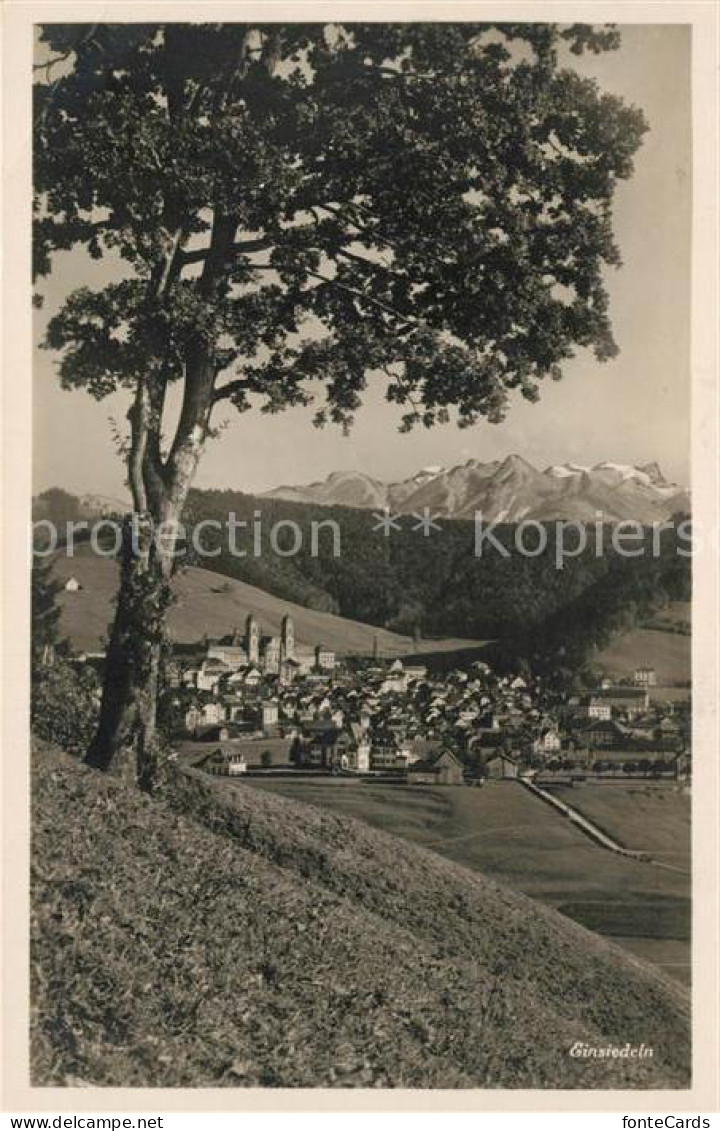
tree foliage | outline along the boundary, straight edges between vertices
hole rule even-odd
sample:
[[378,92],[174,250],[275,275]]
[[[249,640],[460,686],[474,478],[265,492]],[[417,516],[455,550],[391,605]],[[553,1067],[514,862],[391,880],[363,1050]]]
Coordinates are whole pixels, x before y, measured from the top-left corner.
[[32,731],[36,736],[52,743],[73,754],[84,755],[92,738],[98,721],[99,687],[94,674],[87,668],[77,668],[66,660],[61,660],[39,671],[33,682],[31,694],[31,719]]
[[144,382],[159,416],[167,383],[183,378],[188,389],[178,433],[163,452],[155,420],[145,446],[146,478],[172,479],[176,459],[193,427],[208,431],[211,405],[225,399],[241,411],[258,404],[268,413],[305,401],[323,385],[316,421],[351,422],[370,372],[383,377],[387,398],[404,406],[404,427],[446,419],[454,407],[460,424],[503,417],[511,389],[534,401],[543,377],[559,378],[562,364],[581,346],[603,360],[615,354],[602,271],[620,262],[611,227],[615,183],[628,176],[645,127],[642,115],[570,68],[570,54],[617,48],[618,32],[581,25],[407,24],[277,25],[210,24],[46,25],[41,33],[49,61],[38,69],[35,91],[36,273],[47,274],[55,251],[82,245],[92,257],[121,257],[125,276],[99,290],[78,289],[49,324],[47,346],[63,352],[60,373],[65,387],[83,387],[96,397]]
[[33,521],[39,521],[46,520],[52,523],[59,531],[63,531],[67,523],[78,521],[82,516],[82,509],[80,499],[61,488],[51,487],[41,493],[33,499]]
[[[78,248],[119,268],[101,289],[82,287],[69,294],[48,325],[46,346],[61,352],[60,381],[100,399],[120,388],[133,393],[126,450],[134,512],[176,529],[219,403],[274,412],[320,397],[314,420],[349,426],[371,373],[385,382],[386,399],[403,407],[403,428],[447,420],[454,409],[460,424],[501,419],[513,390],[534,401],[543,378],[560,378],[563,363],[579,348],[590,348],[601,362],[615,353],[602,271],[620,260],[612,235],[612,203],[616,182],[628,176],[645,127],[642,115],[567,66],[567,53],[613,49],[620,42],[615,29],[545,24],[188,24],[46,24],[35,91],[35,273],[48,274],[56,251]],[[104,769],[119,758],[144,783],[152,777],[157,690],[167,582],[173,567],[172,548],[149,538],[140,553],[128,549],[108,652],[100,723],[87,761]],[[182,407],[171,435],[166,435],[166,393],[171,382],[182,382]]]

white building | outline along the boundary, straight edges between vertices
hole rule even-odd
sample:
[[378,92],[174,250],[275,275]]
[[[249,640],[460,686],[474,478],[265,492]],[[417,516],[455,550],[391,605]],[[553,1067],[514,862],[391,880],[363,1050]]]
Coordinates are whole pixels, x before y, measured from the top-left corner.
[[209,726],[218,725],[224,722],[226,717],[225,707],[217,700],[198,706],[194,705],[188,708],[185,717],[185,726],[187,731],[191,732],[202,726]]
[[227,674],[230,670],[225,662],[219,659],[206,659],[201,665],[197,672],[196,683],[198,690],[209,692],[214,692],[217,688],[221,677]]
[[268,700],[262,703],[262,726],[264,730],[277,726],[279,718],[279,709],[277,700]]
[[612,713],[612,704],[595,696],[590,696],[583,700],[575,709],[574,713],[579,717],[584,717],[589,719],[605,721],[610,720]]
[[386,677],[380,687],[380,694],[390,694],[395,693],[402,694],[406,693],[408,686],[408,677],[401,659],[396,659],[390,667]]
[[642,688],[657,687],[657,676],[654,668],[645,666],[641,666],[635,669],[634,676],[634,686]]
[[558,753],[561,749],[561,741],[559,733],[554,728],[548,728],[537,738],[533,744],[533,750],[536,755],[546,756]]
[[334,669],[336,665],[336,660],[334,651],[322,644],[318,644],[315,649],[315,663],[317,668],[323,671],[330,671]]

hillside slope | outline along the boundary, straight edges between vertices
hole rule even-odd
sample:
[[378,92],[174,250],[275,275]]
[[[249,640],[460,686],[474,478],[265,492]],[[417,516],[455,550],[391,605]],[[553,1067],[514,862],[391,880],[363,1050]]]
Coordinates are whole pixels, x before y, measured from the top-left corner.
[[[688,1085],[688,1006],[685,996],[664,978],[551,911],[427,852],[344,818],[243,787],[233,790],[181,772],[154,801],[45,747],[35,753],[33,794],[32,1059],[34,1083],[150,1086],[627,1087],[680,1087]],[[655,1049],[653,1059],[572,1059],[568,1051],[577,1040],[599,1047],[643,1043]]]
[[679,681],[688,681],[691,676],[691,656],[692,644],[690,635],[671,631],[662,631],[664,626],[673,627],[674,622],[684,622],[689,625],[691,618],[691,603],[678,601],[672,603],[656,615],[657,627],[652,628],[639,626],[617,636],[607,647],[600,651],[592,662],[592,667],[610,672],[619,677],[631,677],[638,666],[649,665],[655,669],[659,685],[668,686]]
[[668,686],[680,681],[689,681],[691,673],[691,641],[688,636],[637,627],[619,636],[597,655],[590,666],[613,674],[622,678],[632,677],[636,668],[649,664],[655,669],[659,685]]
[[[282,617],[288,613],[294,618],[297,642],[311,646],[322,643],[339,654],[372,655],[376,637],[379,655],[386,657],[412,653],[416,647],[410,637],[289,602],[246,583],[197,567],[191,567],[177,576],[175,583],[176,603],[171,609],[168,620],[171,637],[180,642],[196,642],[204,636],[215,637],[230,633],[236,626],[243,627],[246,616],[251,612],[257,616],[265,632],[279,634]],[[94,554],[88,545],[77,547],[72,559],[61,553],[55,559],[55,575],[62,584],[71,576],[80,582],[82,589],[76,592],[61,591],[58,601],[62,609],[60,632],[69,638],[75,649],[90,651],[104,648],[118,585],[118,570],[115,560]],[[425,652],[432,650],[445,651],[482,644],[478,641],[450,639],[423,643],[419,647]]]

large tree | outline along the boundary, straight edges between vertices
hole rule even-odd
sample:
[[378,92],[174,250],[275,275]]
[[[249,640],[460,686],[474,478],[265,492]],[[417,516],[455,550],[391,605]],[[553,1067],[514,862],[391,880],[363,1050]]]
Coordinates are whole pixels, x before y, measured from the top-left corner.
[[[76,289],[49,323],[46,345],[61,352],[61,383],[100,398],[124,388],[132,399],[127,461],[135,521],[143,535],[124,541],[119,597],[109,647],[100,726],[87,758],[96,767],[118,766],[147,785],[152,777],[157,686],[165,610],[173,564],[173,537],[152,538],[152,527],[177,525],[218,405],[272,412],[319,397],[316,420],[349,425],[369,378],[384,382],[387,399],[403,406],[403,428],[457,417],[460,424],[501,419],[511,390],[535,401],[543,377],[557,378],[577,347],[591,348],[601,361],[615,354],[603,277],[605,266],[619,264],[610,215],[616,182],[628,176],[645,127],[642,115],[573,70],[569,54],[616,49],[620,39],[615,29],[549,25],[415,24],[330,25],[150,24],[46,25],[35,87],[35,269],[39,276],[52,270],[55,251],[83,246],[93,258],[107,257],[123,269],[102,290]],[[165,396],[174,381],[182,384],[182,408],[172,435],[164,435]]]

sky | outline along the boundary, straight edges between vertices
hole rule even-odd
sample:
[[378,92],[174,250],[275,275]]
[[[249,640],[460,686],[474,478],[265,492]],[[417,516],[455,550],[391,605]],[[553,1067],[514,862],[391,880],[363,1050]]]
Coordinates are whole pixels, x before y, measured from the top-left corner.
[[[636,158],[634,176],[617,187],[614,227],[624,266],[607,274],[613,332],[621,353],[603,366],[584,350],[564,367],[563,381],[543,383],[538,404],[513,399],[503,424],[480,423],[462,431],[452,424],[400,434],[397,429],[401,412],[383,401],[381,382],[371,382],[349,437],[333,426],[318,431],[311,424],[314,408],[295,408],[271,417],[255,413],[217,415],[213,423],[228,422],[218,439],[209,442],[195,485],[257,492],[288,483],[305,483],[325,478],[331,471],[356,469],[386,481],[400,480],[429,465],[453,466],[469,459],[493,460],[516,452],[540,468],[570,460],[586,464],[609,460],[637,465],[656,460],[668,479],[689,485],[690,445],[690,315],[691,171],[690,29],[682,25],[625,25],[619,51],[572,61],[578,70],[597,79],[603,88],[642,108],[651,127]],[[56,371],[57,354],[37,349],[33,375],[34,419],[33,462],[35,492],[57,485],[73,492],[126,497],[124,467],[112,441],[112,420],[123,424],[129,401],[121,394],[96,403],[86,392],[61,390]],[[35,318],[36,343],[42,339],[46,323],[70,291],[80,285],[101,286],[114,275],[113,266],[75,251],[56,255],[52,274],[40,287],[46,302]]]

